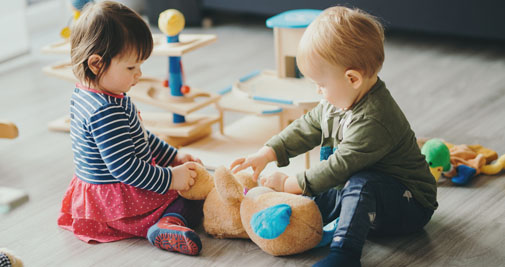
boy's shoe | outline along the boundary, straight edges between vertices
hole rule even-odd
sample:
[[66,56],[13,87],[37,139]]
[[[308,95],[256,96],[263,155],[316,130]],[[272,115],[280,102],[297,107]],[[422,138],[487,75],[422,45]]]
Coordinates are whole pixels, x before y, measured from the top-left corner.
[[178,216],[169,215],[164,217],[163,217],[154,225],[149,228],[147,237],[151,244],[161,249],[182,253],[188,255],[198,255],[202,247],[201,240],[195,231],[185,226],[183,219]]

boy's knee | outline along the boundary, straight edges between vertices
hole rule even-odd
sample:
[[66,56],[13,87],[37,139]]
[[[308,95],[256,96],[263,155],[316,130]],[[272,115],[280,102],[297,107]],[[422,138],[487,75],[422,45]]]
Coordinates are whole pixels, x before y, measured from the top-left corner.
[[374,173],[367,171],[363,171],[354,174],[350,177],[344,186],[343,190],[348,190],[352,188],[354,189],[359,188],[363,188],[368,184],[376,180],[377,175]]

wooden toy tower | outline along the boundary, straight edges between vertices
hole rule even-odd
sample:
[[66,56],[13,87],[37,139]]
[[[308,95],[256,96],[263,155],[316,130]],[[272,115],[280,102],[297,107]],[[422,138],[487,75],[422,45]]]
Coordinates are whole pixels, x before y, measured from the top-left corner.
[[[322,11],[309,9],[302,9],[283,12],[267,20],[266,25],[274,30],[274,43],[277,71],[259,71],[244,77],[235,82],[230,90],[225,91],[221,105],[224,109],[260,115],[279,115],[279,130],[283,129],[296,119],[307,112],[318,104],[322,98],[317,94],[316,86],[311,82],[301,76],[296,66],[296,51],[301,38],[307,27]],[[307,169],[310,165],[309,153],[305,153],[305,164]]]
[[[168,56],[168,78],[165,82],[155,79],[145,79],[131,90],[129,95],[140,101],[160,107],[172,113],[172,118],[165,113],[151,114],[144,115],[144,121],[147,127],[173,145],[180,146],[188,144],[210,134],[212,123],[219,122],[221,134],[223,131],[222,111],[218,105],[220,95],[199,90],[185,85],[181,60],[181,56],[216,40],[216,35],[180,35],[185,23],[184,16],[178,10],[170,9],[161,13],[159,17],[158,26],[165,36],[154,35],[155,49],[152,55],[159,55]],[[211,104],[215,104],[219,114],[215,115],[190,114]]]
[[[318,104],[321,98],[317,93],[315,85],[301,76],[296,66],[295,58],[298,44],[306,28],[321,12],[321,10],[304,9],[286,11],[268,19],[266,22],[267,27],[273,28],[274,36],[275,59],[277,67],[277,71],[263,71],[252,74],[242,78],[233,84],[232,96],[241,97],[246,97],[255,101],[258,105],[265,104],[278,107],[278,112],[276,112],[280,117],[280,129],[284,128],[291,122],[304,114]],[[221,105],[228,109],[232,109],[229,104],[224,103]],[[273,112],[255,112],[261,114],[273,114]],[[241,108],[246,113],[248,108]],[[255,111],[251,109],[250,114]]]
[[297,68],[295,59],[298,45],[306,28],[321,12],[320,10],[303,9],[305,10],[292,10],[281,13],[273,17],[269,18],[266,22],[267,27],[272,28],[274,33],[274,40],[277,74],[279,78],[293,77],[294,78],[301,78]]
[[[159,19],[159,28],[165,34],[153,34],[154,46],[152,56],[168,56],[168,74],[166,79],[144,77],[140,79],[137,85],[133,86],[128,93],[134,100],[146,103],[163,109],[168,112],[154,113],[141,113],[145,125],[148,129],[174,146],[183,146],[211,134],[212,124],[219,123],[221,134],[223,130],[222,111],[218,104],[220,95],[199,90],[188,86],[184,84],[184,75],[180,56],[216,41],[216,36],[212,34],[180,34],[184,27],[185,22],[184,17],[178,10],[170,9],[161,13]],[[74,82],[78,81],[72,73],[71,63],[66,62],[45,67],[43,71],[47,74]],[[70,45],[68,39],[45,47],[41,51],[48,53],[70,54]],[[50,130],[69,131],[69,120],[67,116],[49,123]],[[215,105],[217,111],[215,115],[200,114],[195,112],[212,104]]]

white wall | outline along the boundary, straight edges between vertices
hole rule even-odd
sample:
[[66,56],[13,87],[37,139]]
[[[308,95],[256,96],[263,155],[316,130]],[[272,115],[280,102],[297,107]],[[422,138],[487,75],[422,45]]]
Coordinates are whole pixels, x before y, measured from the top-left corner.
[[0,62],[28,52],[29,48],[28,31],[25,11],[26,7],[25,1],[15,0],[13,1],[2,1],[2,8],[0,8]]

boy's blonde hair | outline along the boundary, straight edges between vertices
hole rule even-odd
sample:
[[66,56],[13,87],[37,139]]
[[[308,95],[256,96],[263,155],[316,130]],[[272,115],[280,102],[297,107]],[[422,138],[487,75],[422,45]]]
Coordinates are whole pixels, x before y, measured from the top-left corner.
[[362,72],[364,76],[369,77],[379,72],[382,66],[384,59],[384,31],[382,25],[378,22],[376,18],[358,9],[352,9],[340,6],[336,6],[324,10],[307,28],[300,42],[297,53],[297,63],[299,68],[302,72],[313,65],[313,57],[314,53],[318,55],[332,65],[358,70]]
[[[138,60],[146,60],[150,55],[153,48],[153,42],[152,35],[149,28],[139,15],[134,11],[122,4],[110,1],[99,2],[99,3],[86,5],[81,15],[72,28],[70,40],[71,46],[71,60],[75,76],[82,82],[88,84],[97,84],[103,74],[109,67],[112,59],[116,56],[124,56],[130,53],[136,53]],[[102,66],[96,75],[93,73],[88,65],[88,58],[94,54],[101,56],[102,60]]]

